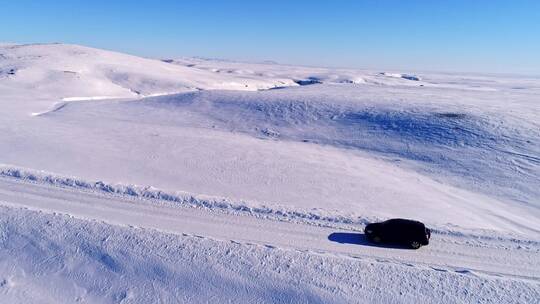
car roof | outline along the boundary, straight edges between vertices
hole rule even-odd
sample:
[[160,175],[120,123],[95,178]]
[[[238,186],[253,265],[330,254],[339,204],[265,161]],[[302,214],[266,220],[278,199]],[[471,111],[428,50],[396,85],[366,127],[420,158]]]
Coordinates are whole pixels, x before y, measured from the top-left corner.
[[382,222],[383,224],[398,225],[409,225],[420,226],[425,227],[424,224],[418,221],[414,220],[406,219],[396,218],[394,219],[390,219],[386,221]]

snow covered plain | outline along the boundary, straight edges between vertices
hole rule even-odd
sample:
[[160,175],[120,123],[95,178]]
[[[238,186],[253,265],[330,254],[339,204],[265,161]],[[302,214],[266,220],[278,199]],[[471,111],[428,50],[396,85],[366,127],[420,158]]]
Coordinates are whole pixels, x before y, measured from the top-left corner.
[[[11,303],[72,302],[135,303],[162,302],[425,302],[533,302],[540,298],[540,79],[531,77],[423,73],[419,75],[389,71],[364,71],[243,63],[193,58],[159,61],[72,45],[5,45],[0,46],[0,185],[1,223],[0,298]],[[360,232],[367,222],[390,217],[417,218],[434,228],[433,243],[417,251],[369,246]]]

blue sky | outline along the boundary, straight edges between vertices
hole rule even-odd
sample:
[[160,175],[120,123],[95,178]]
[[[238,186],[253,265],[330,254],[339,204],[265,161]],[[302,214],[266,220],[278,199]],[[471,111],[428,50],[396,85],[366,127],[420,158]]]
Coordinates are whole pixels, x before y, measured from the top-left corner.
[[540,74],[540,1],[509,0],[505,1],[423,1],[347,0],[236,1],[232,0],[212,1],[124,1],[58,0],[54,1],[0,0],[2,15],[0,22],[0,41],[21,43],[44,42],[67,42],[114,50],[150,57],[199,56],[254,61],[270,60],[307,65],[366,68]]

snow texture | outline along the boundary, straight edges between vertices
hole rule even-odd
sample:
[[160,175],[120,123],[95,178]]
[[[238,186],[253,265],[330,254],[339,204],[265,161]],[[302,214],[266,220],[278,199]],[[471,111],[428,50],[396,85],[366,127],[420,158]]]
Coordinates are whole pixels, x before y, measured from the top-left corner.
[[[246,63],[202,58],[150,59],[74,45],[58,44],[0,44],[0,164],[0,303],[82,302],[93,303],[203,302],[340,303],[360,302],[533,303],[539,296],[540,199],[540,78],[521,76],[315,68],[265,63]],[[394,217],[416,218],[435,230],[433,244],[414,253],[396,248],[373,247],[354,238],[367,222]],[[242,226],[249,232],[231,234]],[[147,212],[147,220],[135,220]]]

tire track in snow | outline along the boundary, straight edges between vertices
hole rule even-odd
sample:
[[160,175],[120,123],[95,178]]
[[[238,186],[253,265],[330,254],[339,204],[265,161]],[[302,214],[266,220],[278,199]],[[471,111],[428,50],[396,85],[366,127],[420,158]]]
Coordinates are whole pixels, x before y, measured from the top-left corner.
[[[61,213],[87,220],[95,220],[123,226],[131,226],[152,229],[170,233],[192,235],[227,241],[258,245],[287,250],[296,250],[340,257],[365,259],[378,263],[393,263],[437,271],[454,272],[463,275],[494,276],[507,279],[540,282],[540,248],[534,241],[527,248],[519,246],[512,248],[502,246],[504,241],[493,239],[483,240],[483,246],[477,246],[467,241],[467,236],[434,234],[430,245],[419,250],[411,250],[387,247],[375,247],[364,241],[362,235],[357,232],[340,230],[335,228],[272,220],[245,215],[236,215],[200,208],[186,208],[167,202],[159,202],[142,199],[135,200],[118,196],[84,192],[69,189],[5,178],[0,178],[0,205],[20,207],[52,213]],[[353,236],[353,241],[336,240],[331,237],[335,232]]]

